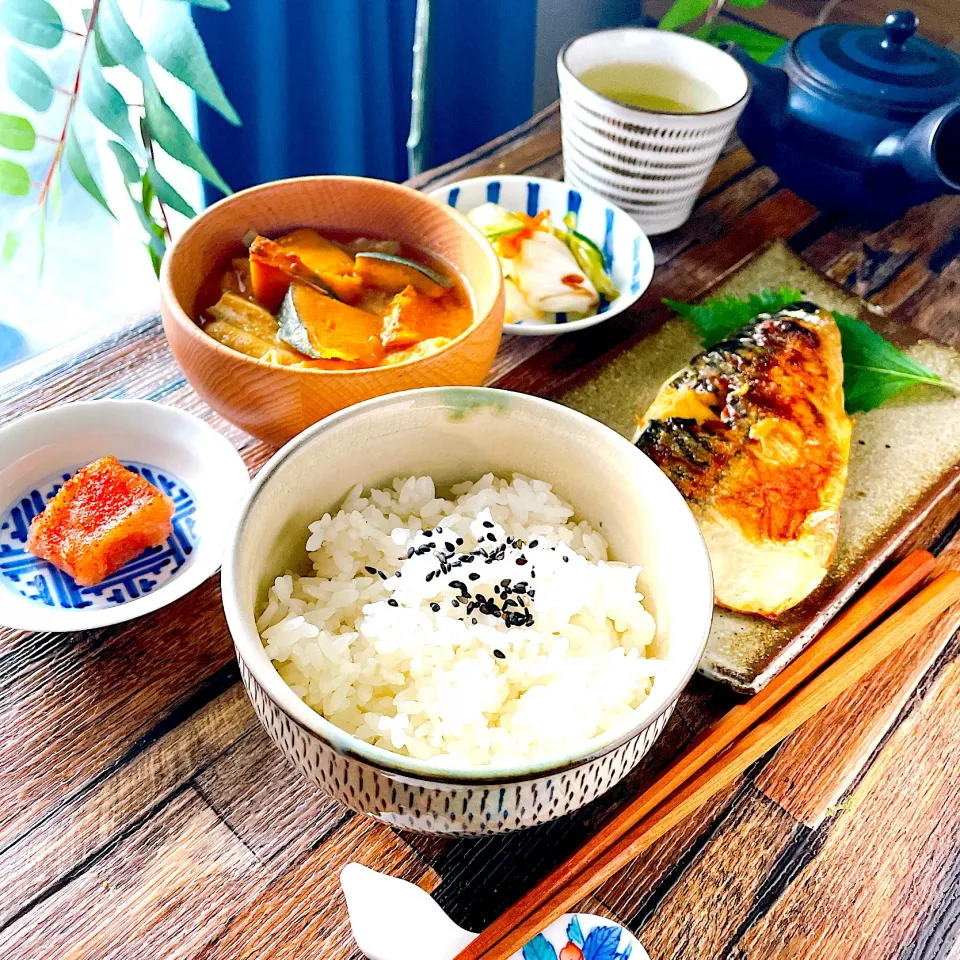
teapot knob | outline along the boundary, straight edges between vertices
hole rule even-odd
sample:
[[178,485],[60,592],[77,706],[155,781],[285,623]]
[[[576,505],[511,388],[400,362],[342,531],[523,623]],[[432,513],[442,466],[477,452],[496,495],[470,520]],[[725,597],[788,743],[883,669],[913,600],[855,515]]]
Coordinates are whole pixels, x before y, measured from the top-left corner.
[[885,38],[880,44],[883,49],[891,53],[898,53],[907,40],[915,33],[919,25],[919,19],[913,11],[905,9],[898,9],[889,13],[884,20]]

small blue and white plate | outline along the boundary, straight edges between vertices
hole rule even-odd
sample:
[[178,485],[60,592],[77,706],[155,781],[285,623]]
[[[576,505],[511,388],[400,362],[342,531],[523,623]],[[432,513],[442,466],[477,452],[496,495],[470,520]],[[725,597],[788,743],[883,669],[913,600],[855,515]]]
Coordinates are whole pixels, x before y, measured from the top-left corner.
[[[233,445],[208,425],[183,411],[146,401],[105,400],[67,404],[30,415],[0,429],[0,449],[5,453],[0,468],[0,624],[18,629],[55,632],[89,629],[119,623],[156,610],[183,596],[217,571],[235,510],[249,482],[248,471]],[[167,494],[174,501],[173,532],[163,545],[147,550],[96,587],[83,587],[51,564],[26,551],[30,522],[77,469],[105,455],[112,455]]]
[[569,211],[578,214],[578,231],[594,242],[603,252],[611,279],[621,294],[610,303],[602,299],[598,313],[592,316],[568,320],[565,314],[549,315],[541,319],[531,318],[504,325],[504,333],[534,336],[552,335],[577,331],[593,326],[623,312],[636,302],[650,284],[654,269],[654,254],[646,234],[627,213],[595,194],[555,180],[517,175],[505,175],[474,178],[444,185],[429,194],[466,215],[473,209],[487,202],[497,203],[512,212],[520,211],[532,216],[547,208],[558,223]]

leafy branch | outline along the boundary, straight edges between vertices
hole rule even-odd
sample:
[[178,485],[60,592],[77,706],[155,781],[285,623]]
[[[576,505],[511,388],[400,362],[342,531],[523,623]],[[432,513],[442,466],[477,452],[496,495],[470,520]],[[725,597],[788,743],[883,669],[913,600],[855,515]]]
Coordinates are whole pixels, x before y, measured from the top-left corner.
[[[786,42],[776,35],[739,24],[729,24],[717,25],[716,21],[726,0],[676,0],[660,21],[659,29],[677,30],[701,21],[692,32],[693,36],[716,45],[730,41],[737,44],[756,60],[764,62]],[[753,9],[763,6],[768,0],[727,0],[732,6]]]
[[[158,67],[175,77],[235,126],[241,121],[222,88],[192,18],[191,4],[222,12],[230,9],[227,0],[143,0],[139,39],[124,17],[117,0],[92,0],[83,32],[66,29],[57,10],[46,0],[3,0],[0,10],[0,26],[19,43],[10,47],[5,72],[10,90],[33,111],[46,114],[59,94],[67,99],[61,133],[57,139],[39,135],[28,117],[0,113],[0,148],[21,153],[33,152],[41,144],[53,143],[53,151],[43,179],[34,183],[24,163],[0,156],[0,193],[23,198],[36,191],[36,203],[3,227],[0,243],[0,265],[14,257],[27,224],[36,217],[41,249],[41,268],[48,213],[56,216],[59,207],[61,170],[64,162],[83,189],[111,216],[116,218],[87,159],[77,131],[78,117],[86,113],[104,129],[108,148],[114,158],[145,233],[145,244],[157,273],[171,235],[168,208],[190,218],[197,212],[156,169],[159,151],[195,171],[225,194],[231,191],[202,148],[163,97],[153,77]],[[23,46],[52,50],[67,36],[79,39],[77,69],[68,87],[56,87],[45,69],[23,50]],[[128,102],[107,76],[108,71],[124,71],[137,81],[141,94],[138,102]]]

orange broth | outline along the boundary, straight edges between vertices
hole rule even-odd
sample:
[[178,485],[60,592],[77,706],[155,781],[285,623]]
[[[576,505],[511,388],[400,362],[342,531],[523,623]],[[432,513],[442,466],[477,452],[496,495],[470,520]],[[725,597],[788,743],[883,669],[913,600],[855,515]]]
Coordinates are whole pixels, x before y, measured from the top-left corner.
[[325,229],[297,228],[274,240],[258,236],[247,251],[240,247],[210,273],[201,288],[196,307],[196,320],[206,333],[228,347],[253,358],[285,366],[334,370],[349,370],[391,365],[428,356],[444,348],[472,325],[475,313],[469,292],[456,272],[447,263],[419,248],[383,238],[358,237],[356,233]]

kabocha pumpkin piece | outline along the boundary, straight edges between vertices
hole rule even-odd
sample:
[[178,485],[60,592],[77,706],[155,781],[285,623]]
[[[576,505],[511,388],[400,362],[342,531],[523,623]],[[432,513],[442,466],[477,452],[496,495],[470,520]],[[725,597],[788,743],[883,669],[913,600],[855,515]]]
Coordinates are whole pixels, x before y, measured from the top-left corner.
[[382,360],[384,350],[380,339],[381,321],[379,317],[329,297],[307,285],[294,281],[290,285],[279,312],[280,338],[301,353],[316,359],[352,361],[361,366],[375,366]]
[[304,264],[294,252],[286,249],[276,241],[258,235],[250,246],[249,253],[251,283],[254,295],[259,303],[272,312],[279,307],[293,279],[318,288],[329,295],[336,296],[333,289]]
[[341,247],[324,238],[314,230],[306,228],[300,228],[280,238],[277,243],[297,257],[304,266],[319,277],[338,297],[346,302],[355,303],[363,289],[363,280],[354,274],[354,258]]
[[408,286],[412,286],[419,292],[431,297],[440,297],[454,285],[450,280],[427,266],[405,258],[375,251],[357,253],[355,260],[355,272],[364,282],[392,293],[399,293]]
[[163,544],[172,531],[173,502],[147,480],[123,466],[113,456],[105,456],[78,470],[63,486],[31,524],[27,546],[32,553],[48,561],[72,577],[80,586],[95,586],[147,549]]
[[240,258],[233,258],[230,262],[230,268],[223,273],[220,280],[220,293],[230,293],[255,303],[250,274],[250,264],[248,256]]
[[471,322],[471,313],[467,308],[447,297],[437,299],[423,294],[411,285],[404,289],[394,297],[383,321],[382,343],[390,349],[405,347],[422,341],[441,337],[452,340],[465,330]]

